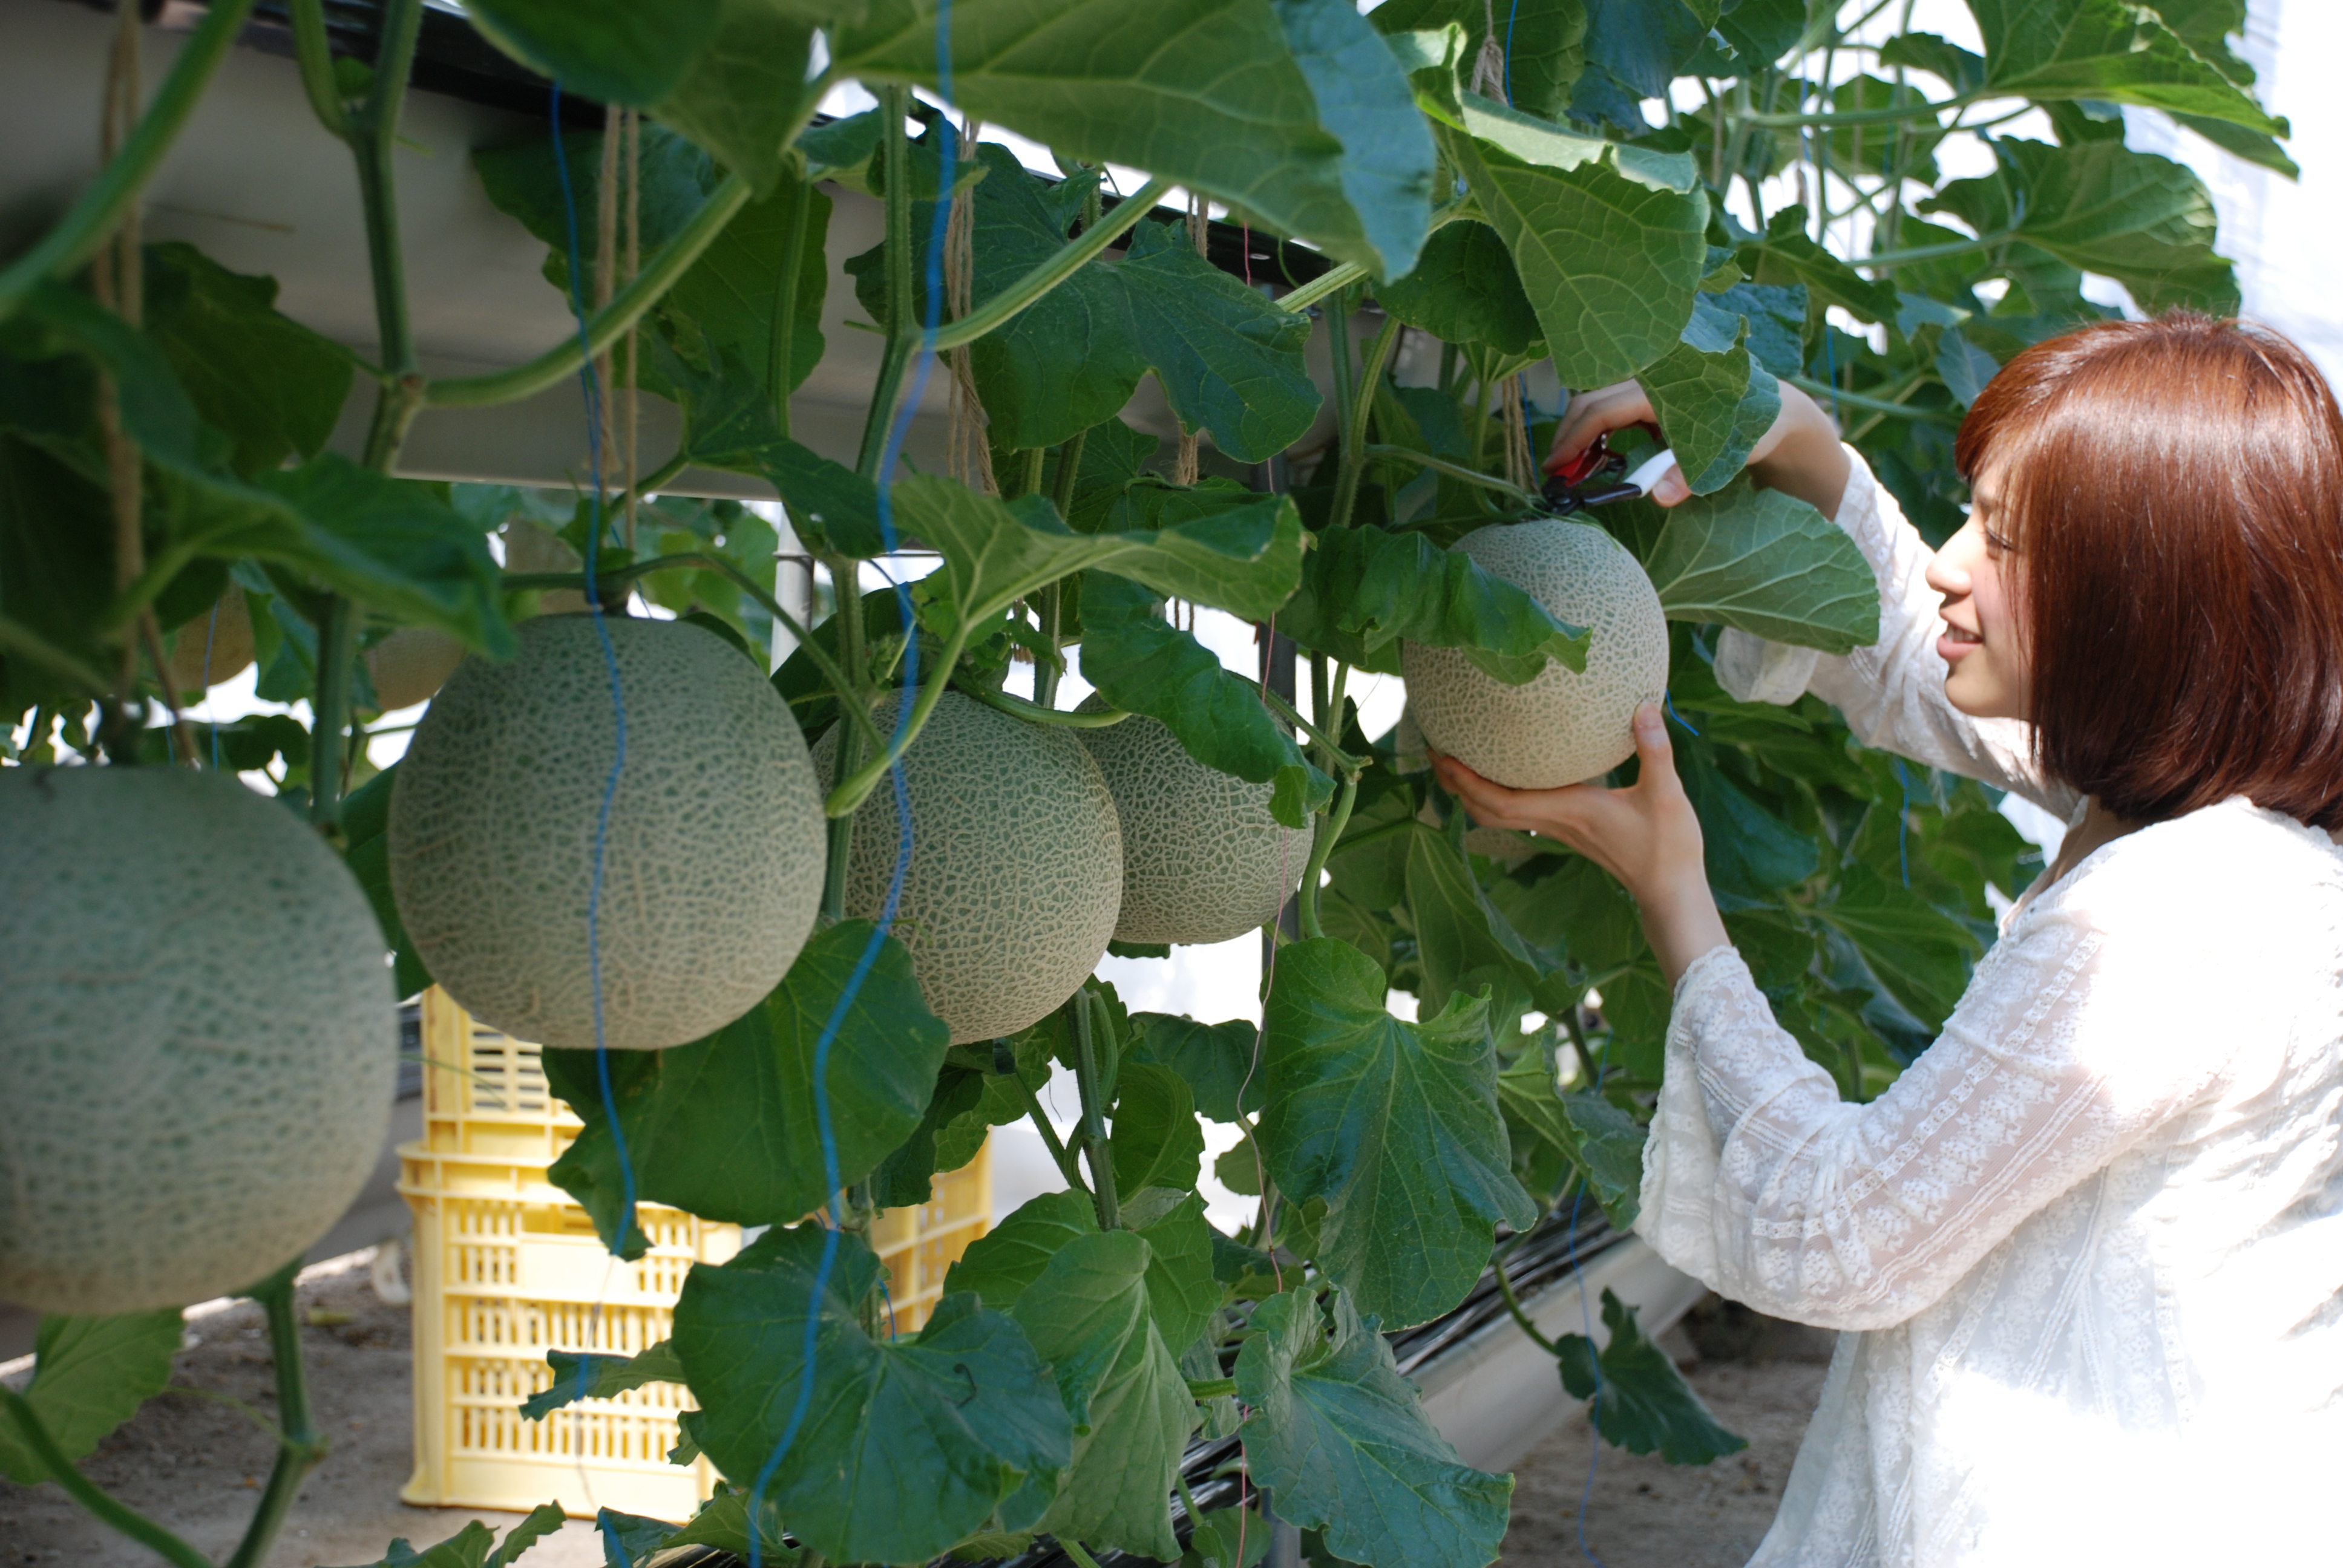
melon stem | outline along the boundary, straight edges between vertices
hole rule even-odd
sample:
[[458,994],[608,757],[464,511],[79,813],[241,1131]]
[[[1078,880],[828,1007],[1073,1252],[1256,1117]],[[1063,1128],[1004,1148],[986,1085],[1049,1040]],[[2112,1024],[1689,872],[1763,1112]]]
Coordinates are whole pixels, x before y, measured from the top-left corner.
[[1111,1162],[1111,1151],[1105,1123],[1104,1086],[1101,1081],[1091,1017],[1092,996],[1086,985],[1076,992],[1072,1002],[1078,1056],[1077,1075],[1083,1116],[1083,1146],[1094,1186],[1093,1199],[1101,1230],[1111,1231],[1120,1226],[1119,1199]]
[[1344,777],[1330,811],[1320,820],[1298,892],[1297,910],[1302,934],[1306,939],[1319,939],[1325,935],[1319,915],[1320,884],[1324,867],[1335,845],[1345,829],[1355,801],[1357,777],[1354,773]]
[[255,1294],[266,1310],[277,1382],[281,1433],[279,1452],[258,1506],[241,1543],[223,1568],[257,1568],[266,1556],[307,1475],[325,1456],[328,1446],[316,1428],[307,1385],[295,1292],[296,1270],[287,1268]]

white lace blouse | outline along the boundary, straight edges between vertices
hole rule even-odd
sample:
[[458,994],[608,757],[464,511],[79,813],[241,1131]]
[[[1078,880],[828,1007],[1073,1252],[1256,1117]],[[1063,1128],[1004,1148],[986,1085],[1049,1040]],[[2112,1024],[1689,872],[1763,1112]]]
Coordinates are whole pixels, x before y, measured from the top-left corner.
[[[1874,1104],[1848,1104],[1782,1028],[1732,948],[1704,954],[1678,983],[1637,1228],[1670,1262],[1760,1312],[1843,1331],[1818,1409],[1753,1568],[2343,1563],[2343,853],[2328,836],[2238,799],[2117,839],[2012,911],[1939,1040]],[[1859,459],[1838,519],[1877,569],[1884,613],[1877,647],[1828,658],[1727,633],[1719,674],[1738,693],[1787,702],[1807,689],[1841,707],[1864,741],[2018,792],[2066,815],[2076,803],[2031,773],[2022,725],[1968,720],[1945,700],[1936,595],[1921,581],[1930,552]]]

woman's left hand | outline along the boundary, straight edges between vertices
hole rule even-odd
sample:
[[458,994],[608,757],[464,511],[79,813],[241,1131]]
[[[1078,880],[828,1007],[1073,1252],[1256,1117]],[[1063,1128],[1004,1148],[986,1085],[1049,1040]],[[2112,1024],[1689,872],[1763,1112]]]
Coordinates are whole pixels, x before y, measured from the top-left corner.
[[1645,931],[1671,985],[1700,954],[1729,941],[1705,877],[1701,826],[1674,766],[1672,744],[1657,703],[1645,703],[1633,719],[1640,775],[1634,786],[1618,790],[1584,783],[1553,789],[1514,789],[1489,781],[1453,758],[1433,754],[1437,778],[1465,807],[1474,822],[1554,838],[1600,864],[1624,884],[1641,908]]

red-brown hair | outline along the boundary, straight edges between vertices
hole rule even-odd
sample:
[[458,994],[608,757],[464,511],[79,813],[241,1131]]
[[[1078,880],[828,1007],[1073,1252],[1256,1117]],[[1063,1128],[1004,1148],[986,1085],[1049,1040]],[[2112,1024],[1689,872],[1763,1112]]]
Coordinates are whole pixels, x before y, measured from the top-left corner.
[[2128,819],[2160,821],[2242,793],[2259,805],[2330,831],[2343,825],[2343,416],[2318,368],[2285,337],[2249,323],[2176,313],[2153,321],[2100,323],[2036,345],[2013,358],[1979,395],[1957,435],[1956,465],[1971,482],[1988,463],[2002,468],[1997,530],[2012,539],[2031,657],[2030,709],[2043,769]]

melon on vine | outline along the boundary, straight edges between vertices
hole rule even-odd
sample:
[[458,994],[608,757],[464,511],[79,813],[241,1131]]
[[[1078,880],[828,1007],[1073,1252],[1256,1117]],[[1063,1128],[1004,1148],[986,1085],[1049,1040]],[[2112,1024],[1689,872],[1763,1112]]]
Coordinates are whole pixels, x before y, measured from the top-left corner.
[[61,1314],[110,1314],[180,1305],[246,1289],[290,1261],[327,1231],[364,1186],[379,1156],[392,1110],[397,1050],[397,1002],[379,925],[353,875],[299,816],[218,773],[148,768],[27,767],[0,770],[0,1298]]
[[460,666],[467,653],[466,646],[455,636],[435,628],[406,627],[395,630],[363,654],[382,712],[390,712],[412,707],[431,699]]
[[192,696],[236,677],[255,661],[255,641],[248,607],[241,587],[231,583],[212,608],[196,616],[178,628],[167,662],[176,693]]
[[1552,662],[1526,685],[1508,685],[1480,670],[1460,651],[1405,642],[1401,652],[1409,708],[1424,742],[1495,782],[1515,789],[1551,789],[1599,777],[1633,754],[1632,718],[1640,704],[1664,697],[1670,653],[1664,615],[1655,589],[1633,555],[1600,528],[1554,518],[1483,527],[1454,546],[1489,572],[1525,590],[1561,620],[1586,628],[1593,634],[1584,673]]
[[[604,622],[618,668],[626,720],[624,765],[610,801],[598,917],[603,1042],[613,1049],[659,1050],[699,1039],[744,1014],[776,986],[804,944],[819,909],[825,852],[824,820],[806,747],[785,702],[739,649],[693,625],[610,617]],[[436,980],[478,1019],[518,1039],[568,1049],[596,1045],[588,930],[597,829],[618,745],[618,725],[604,650],[592,615],[533,618],[517,628],[518,655],[507,664],[471,658],[449,679],[417,729],[392,791],[387,847],[393,890],[407,935]]]
[[[1124,848],[1113,795],[1090,751],[1069,730],[1028,723],[947,690],[902,759],[912,826],[912,850],[893,930],[908,950],[929,1008],[949,1026],[955,1045],[987,1040],[1023,1030],[1060,1007],[1093,970],[1115,931],[1123,887]],[[883,779],[856,812],[844,902],[849,916],[874,919],[881,910],[898,857],[899,824],[892,784]],[[842,722],[820,738],[813,755],[825,784],[832,780]],[[873,705],[880,733],[891,734],[899,699],[891,695]]]
[[[1207,944],[1239,937],[1273,920],[1301,877],[1310,852],[1311,834],[1279,825],[1269,810],[1272,785],[1246,781],[1196,761],[1165,723],[1148,716],[1133,715],[1106,728],[1075,731],[1099,765],[1114,799],[1122,837],[1123,879],[1115,940],[1138,944]],[[1101,710],[1108,705],[1095,694],[1081,705],[1082,711]]]

